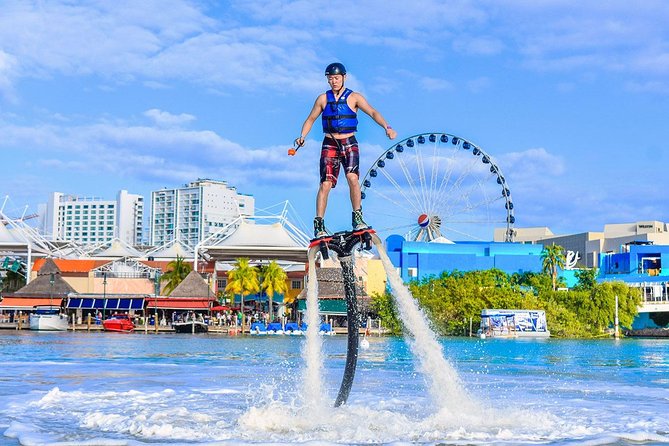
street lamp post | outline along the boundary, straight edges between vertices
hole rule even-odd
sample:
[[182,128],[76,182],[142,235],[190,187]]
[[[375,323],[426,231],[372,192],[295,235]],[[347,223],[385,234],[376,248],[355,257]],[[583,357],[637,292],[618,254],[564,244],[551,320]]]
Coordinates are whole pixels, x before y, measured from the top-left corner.
[[207,273],[207,304],[209,308],[209,316],[210,322],[212,319],[212,314],[213,316],[212,309],[211,311],[212,305],[210,299],[211,288],[212,284],[212,275],[211,273]]
[[107,273],[103,271],[103,315],[102,319],[104,320],[106,317],[106,308],[107,302],[106,295],[107,277]]
[[160,287],[161,271],[157,271],[155,272],[154,281],[154,296],[157,297],[160,293]]
[[158,331],[158,312],[157,299],[160,293],[160,286],[161,272],[162,271],[158,270],[155,276],[156,280],[154,289],[155,293],[154,304],[154,308],[155,314],[154,319],[154,323],[156,334]]
[[50,273],[50,281],[49,279],[50,287],[50,307],[54,306],[53,305],[53,288],[55,281],[55,275],[54,273]]

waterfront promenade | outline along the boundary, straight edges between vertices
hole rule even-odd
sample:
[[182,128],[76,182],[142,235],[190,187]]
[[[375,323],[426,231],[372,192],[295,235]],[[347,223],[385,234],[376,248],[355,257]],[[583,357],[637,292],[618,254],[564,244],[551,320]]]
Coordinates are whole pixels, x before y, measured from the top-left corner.
[[[133,333],[156,334],[175,333],[175,331],[170,325],[159,325],[157,328],[152,325],[141,325],[136,327]],[[242,334],[240,327],[236,326],[224,326],[212,325],[208,327],[208,332],[214,334],[230,335],[232,336]],[[103,324],[70,324],[67,331],[70,332],[104,332]],[[30,330],[28,320],[26,319],[20,322],[0,322],[0,331],[21,330]],[[366,333],[365,328],[360,328],[360,335],[368,334],[374,336],[381,336],[388,335],[388,330],[381,328],[372,330]],[[349,332],[346,327],[333,327],[333,330],[336,335],[345,335]],[[250,334],[250,326],[246,325],[244,328],[244,334]]]

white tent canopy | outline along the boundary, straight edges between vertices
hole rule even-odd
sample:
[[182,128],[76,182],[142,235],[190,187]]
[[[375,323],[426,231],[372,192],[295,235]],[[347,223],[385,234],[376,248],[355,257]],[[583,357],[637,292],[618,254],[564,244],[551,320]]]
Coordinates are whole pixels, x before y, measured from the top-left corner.
[[301,246],[288,232],[280,223],[266,224],[254,224],[242,221],[236,231],[229,237],[219,244],[219,246],[238,246],[293,247]]
[[176,259],[178,256],[187,259],[192,259],[195,251],[182,242],[174,239],[173,241],[147,252],[145,256],[151,257],[156,260]]
[[123,241],[117,238],[116,238],[109,242],[109,246],[105,249],[96,253],[92,254],[92,257],[101,258],[112,258],[135,257],[141,257],[143,254]]
[[229,261],[241,257],[247,257],[251,259],[259,259],[282,260],[302,262],[306,262],[307,256],[307,246],[296,236],[292,234],[279,222],[268,224],[260,224],[241,221],[234,233],[215,245],[211,246],[202,246],[201,249],[209,256],[218,261]]

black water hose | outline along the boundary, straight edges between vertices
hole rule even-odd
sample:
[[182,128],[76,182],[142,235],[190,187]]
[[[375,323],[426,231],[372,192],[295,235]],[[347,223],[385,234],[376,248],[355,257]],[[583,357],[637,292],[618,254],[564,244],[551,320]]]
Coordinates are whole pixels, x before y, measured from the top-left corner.
[[340,258],[344,283],[345,297],[347,306],[348,336],[347,354],[345,368],[339,392],[334,406],[338,407],[346,403],[353,383],[357,364],[359,343],[359,334],[360,320],[355,288],[355,280],[352,257]]
[[341,265],[347,309],[348,330],[348,339],[346,363],[341,385],[334,406],[338,407],[346,403],[354,380],[357,363],[359,346],[360,314],[356,294],[355,285],[356,281],[353,266],[353,259],[352,252],[359,243],[364,250],[370,250],[372,242],[381,244],[373,229],[369,228],[361,231],[344,231],[336,233],[329,237],[312,240],[311,248],[318,247],[324,259],[328,259],[328,249],[338,254]]

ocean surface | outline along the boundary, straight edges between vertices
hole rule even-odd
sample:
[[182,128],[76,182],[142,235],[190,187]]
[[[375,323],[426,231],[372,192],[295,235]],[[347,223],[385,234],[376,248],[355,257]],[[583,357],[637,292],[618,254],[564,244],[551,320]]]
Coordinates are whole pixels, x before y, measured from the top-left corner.
[[[361,350],[355,381],[347,404],[339,408],[315,406],[305,400],[303,336],[233,337],[210,334],[206,335],[86,333],[57,333],[0,331],[0,445],[42,445],[273,444],[337,445],[341,444],[548,445],[604,445],[669,444],[669,341],[636,339],[585,341],[559,340],[509,340],[454,338],[439,339],[445,358],[453,369],[462,400],[436,401],[430,382],[421,372],[408,344],[400,338],[369,337],[369,349]],[[325,336],[322,343],[324,400],[334,402],[342,376],[346,352],[346,336]]]

